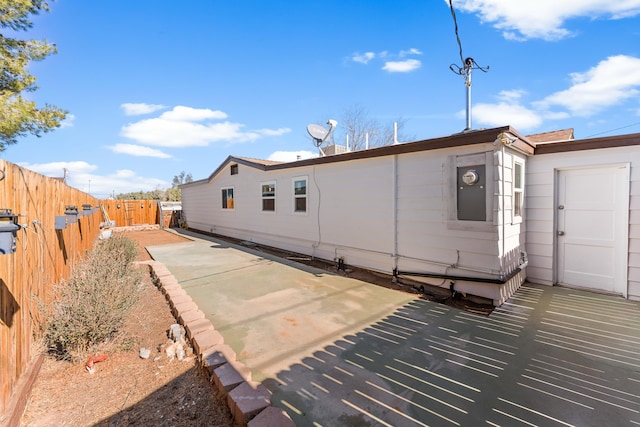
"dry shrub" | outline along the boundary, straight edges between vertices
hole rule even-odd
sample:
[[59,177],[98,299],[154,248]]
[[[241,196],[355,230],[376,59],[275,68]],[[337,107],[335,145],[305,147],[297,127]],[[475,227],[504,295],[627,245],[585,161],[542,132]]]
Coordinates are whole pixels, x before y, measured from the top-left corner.
[[63,281],[55,287],[57,296],[55,302],[46,310],[48,313],[45,331],[45,337],[50,349],[61,358],[76,359],[84,356],[86,352],[103,344],[115,335],[121,328],[132,306],[136,303],[142,276],[140,271],[133,263],[137,255],[135,242],[125,236],[115,235],[109,239],[99,241],[94,249],[82,263],[77,266],[68,281]]

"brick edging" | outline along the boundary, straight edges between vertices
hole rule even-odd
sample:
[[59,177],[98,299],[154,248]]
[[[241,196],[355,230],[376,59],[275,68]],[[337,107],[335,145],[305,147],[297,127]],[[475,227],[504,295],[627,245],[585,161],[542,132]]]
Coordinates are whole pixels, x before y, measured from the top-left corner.
[[137,263],[149,265],[151,275],[154,283],[164,293],[174,316],[185,329],[201,368],[206,374],[212,384],[225,396],[236,425],[240,426],[257,427],[282,426],[280,427],[296,426],[289,416],[283,409],[272,406],[271,393],[265,386],[252,380],[251,370],[236,359],[236,354],[233,349],[224,343],[224,338],[192,300],[163,263],[152,260]]
[[160,224],[137,224],[139,225],[126,226],[122,226],[110,227],[109,229],[116,233],[120,232],[133,231],[141,231],[160,230]]

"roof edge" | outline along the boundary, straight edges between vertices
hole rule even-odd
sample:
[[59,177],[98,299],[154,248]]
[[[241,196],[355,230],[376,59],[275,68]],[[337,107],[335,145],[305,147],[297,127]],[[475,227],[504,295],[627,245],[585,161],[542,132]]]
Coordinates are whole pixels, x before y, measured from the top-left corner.
[[499,134],[506,132],[510,133],[518,139],[523,148],[533,154],[533,149],[534,145],[529,142],[527,138],[523,136],[510,126],[506,126],[496,128],[468,131],[431,139],[403,143],[332,155],[266,166],[265,170],[275,170],[329,163],[335,163],[347,161],[424,151],[450,148],[494,142]]
[[585,139],[580,139],[547,143],[536,145],[534,155],[550,154],[557,153],[596,149],[620,147],[640,145],[640,133],[631,134]]

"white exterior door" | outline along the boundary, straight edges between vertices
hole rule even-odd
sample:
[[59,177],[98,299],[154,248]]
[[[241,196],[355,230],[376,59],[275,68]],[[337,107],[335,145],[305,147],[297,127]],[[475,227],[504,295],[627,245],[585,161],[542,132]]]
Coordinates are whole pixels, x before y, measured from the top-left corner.
[[629,188],[629,165],[605,166],[558,171],[558,180],[556,231],[557,255],[557,282],[562,285],[616,293],[626,297],[627,289],[628,229]]

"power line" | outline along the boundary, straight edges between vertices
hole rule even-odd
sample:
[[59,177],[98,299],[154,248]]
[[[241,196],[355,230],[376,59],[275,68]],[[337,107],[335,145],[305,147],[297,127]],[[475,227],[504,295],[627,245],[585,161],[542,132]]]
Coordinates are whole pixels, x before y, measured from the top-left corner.
[[459,34],[459,30],[455,10],[452,3],[453,0],[449,0],[449,4],[454,24],[455,34],[459,49],[460,58],[462,65],[451,64],[449,68],[453,72],[465,78],[465,83],[467,96],[466,117],[466,127],[462,132],[471,131],[471,77],[473,69],[477,69],[487,73],[490,67],[482,67],[477,64],[475,60],[471,57],[464,58],[461,40]]
[[449,68],[453,72],[462,76],[466,76],[470,70],[474,69],[478,69],[484,72],[488,71],[490,67],[489,66],[483,67],[478,64],[473,58],[469,57],[465,59],[463,53],[462,43],[459,34],[459,28],[456,15],[455,10],[452,3],[453,0],[449,0],[449,4],[452,17],[454,24],[454,29],[457,42],[459,48],[459,52],[460,60],[462,65],[460,67],[456,64],[451,64]]
[[455,11],[452,4],[452,0],[449,0],[449,4],[451,13],[453,19],[455,32],[456,37],[459,48],[459,52],[461,63],[464,64],[465,62],[463,58],[463,53],[461,41],[459,36],[459,32],[458,27]]
[[638,125],[640,125],[640,122],[636,122],[636,123],[631,124],[617,128],[605,131],[590,135],[584,138],[592,138],[592,137],[601,135],[627,128],[632,127]]

